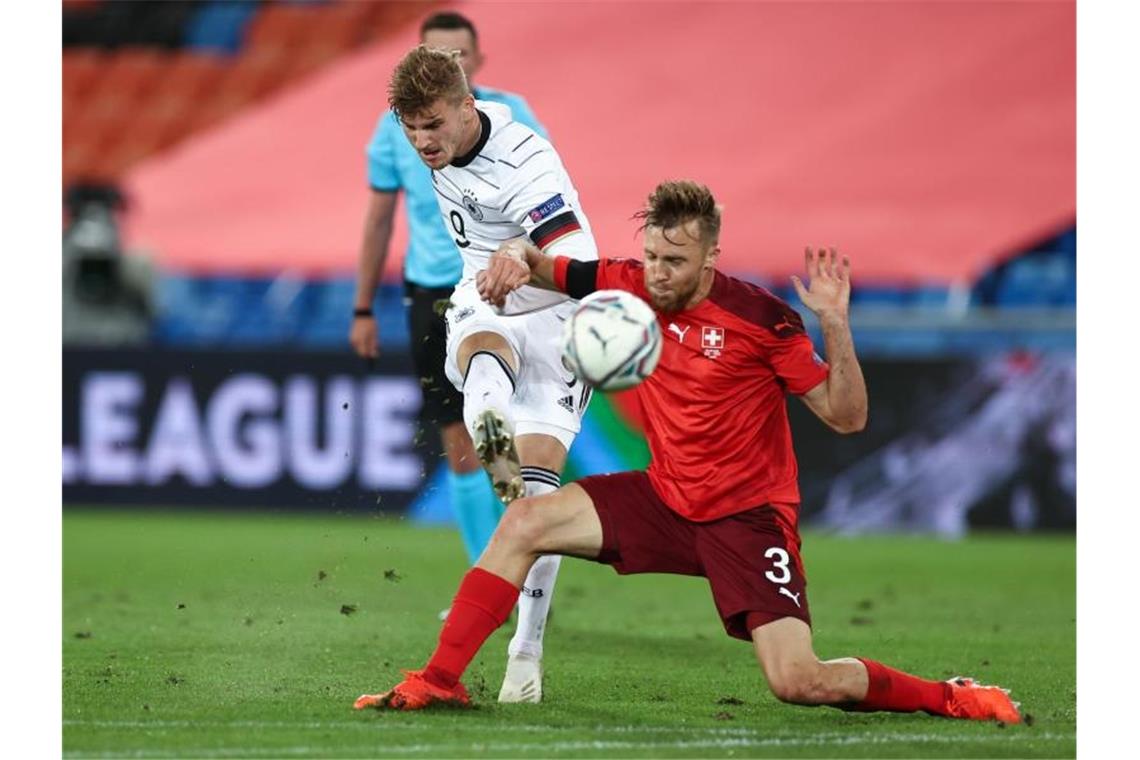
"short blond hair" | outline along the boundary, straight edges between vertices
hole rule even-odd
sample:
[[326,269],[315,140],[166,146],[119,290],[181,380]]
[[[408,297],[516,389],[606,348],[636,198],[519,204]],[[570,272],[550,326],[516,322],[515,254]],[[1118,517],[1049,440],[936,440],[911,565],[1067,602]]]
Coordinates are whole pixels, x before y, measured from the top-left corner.
[[660,183],[650,195],[645,208],[635,214],[633,218],[642,220],[641,229],[652,226],[668,229],[682,225],[692,220],[697,220],[700,232],[700,241],[708,246],[718,243],[721,224],[721,209],[707,186],[690,180],[671,180]]
[[471,93],[466,78],[458,60],[458,52],[419,45],[408,53],[395,68],[388,86],[388,99],[391,109],[398,115],[421,113],[441,98],[456,105]]

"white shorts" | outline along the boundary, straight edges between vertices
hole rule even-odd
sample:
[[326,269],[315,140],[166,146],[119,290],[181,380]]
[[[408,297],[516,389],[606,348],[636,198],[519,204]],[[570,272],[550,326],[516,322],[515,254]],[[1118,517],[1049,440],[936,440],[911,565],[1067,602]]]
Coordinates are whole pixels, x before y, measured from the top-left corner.
[[463,377],[457,365],[458,348],[465,338],[477,332],[492,332],[506,339],[520,361],[510,413],[517,434],[544,434],[557,438],[568,451],[580,428],[580,420],[589,401],[591,390],[578,380],[563,364],[561,358],[561,339],[564,323],[577,303],[568,301],[540,310],[514,316],[501,315],[479,297],[473,280],[463,280],[456,287],[445,315],[448,335],[445,371],[449,380],[462,393]]

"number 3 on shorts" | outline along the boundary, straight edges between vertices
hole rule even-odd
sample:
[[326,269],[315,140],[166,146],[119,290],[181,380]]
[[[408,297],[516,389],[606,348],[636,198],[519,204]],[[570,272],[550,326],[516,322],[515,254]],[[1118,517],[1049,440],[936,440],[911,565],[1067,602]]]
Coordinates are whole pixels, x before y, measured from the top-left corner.
[[769,570],[765,572],[765,577],[772,582],[778,584],[786,584],[791,580],[791,576],[788,566],[790,559],[787,551],[782,548],[776,547],[770,547],[764,554],[765,558],[773,559],[773,567],[779,570],[780,574],[778,575]]

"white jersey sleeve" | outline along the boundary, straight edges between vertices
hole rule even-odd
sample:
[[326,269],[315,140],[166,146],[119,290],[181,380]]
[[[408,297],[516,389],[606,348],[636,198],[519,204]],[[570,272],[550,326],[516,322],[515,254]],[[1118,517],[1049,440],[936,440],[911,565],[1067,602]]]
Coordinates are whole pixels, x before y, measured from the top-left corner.
[[595,260],[598,256],[596,244],[578,202],[577,194],[571,186],[568,193],[568,176],[552,146],[547,144],[535,146],[535,152],[520,159],[521,169],[512,179],[511,199],[503,212],[517,222],[534,244],[548,254],[563,255],[582,260]]

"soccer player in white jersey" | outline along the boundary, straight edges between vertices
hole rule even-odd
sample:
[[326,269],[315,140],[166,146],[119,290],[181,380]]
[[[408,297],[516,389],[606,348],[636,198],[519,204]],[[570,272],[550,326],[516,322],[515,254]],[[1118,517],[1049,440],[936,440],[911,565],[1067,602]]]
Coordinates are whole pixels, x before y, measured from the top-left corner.
[[[413,148],[430,169],[440,211],[465,264],[445,315],[448,331],[445,372],[464,397],[463,418],[497,493],[504,501],[556,491],[569,448],[578,430],[590,393],[562,363],[559,342],[562,326],[573,307],[565,295],[526,286],[513,292],[500,313],[484,302],[475,287],[475,277],[502,242],[524,236],[547,253],[595,261],[597,248],[574,187],[556,151],[548,141],[512,117],[509,107],[474,99],[454,52],[420,46],[411,51],[396,67],[389,85],[389,102]],[[540,702],[542,695],[542,637],[561,556],[542,557],[531,569],[520,593],[518,630],[510,643],[508,666],[498,700],[505,702]]]

